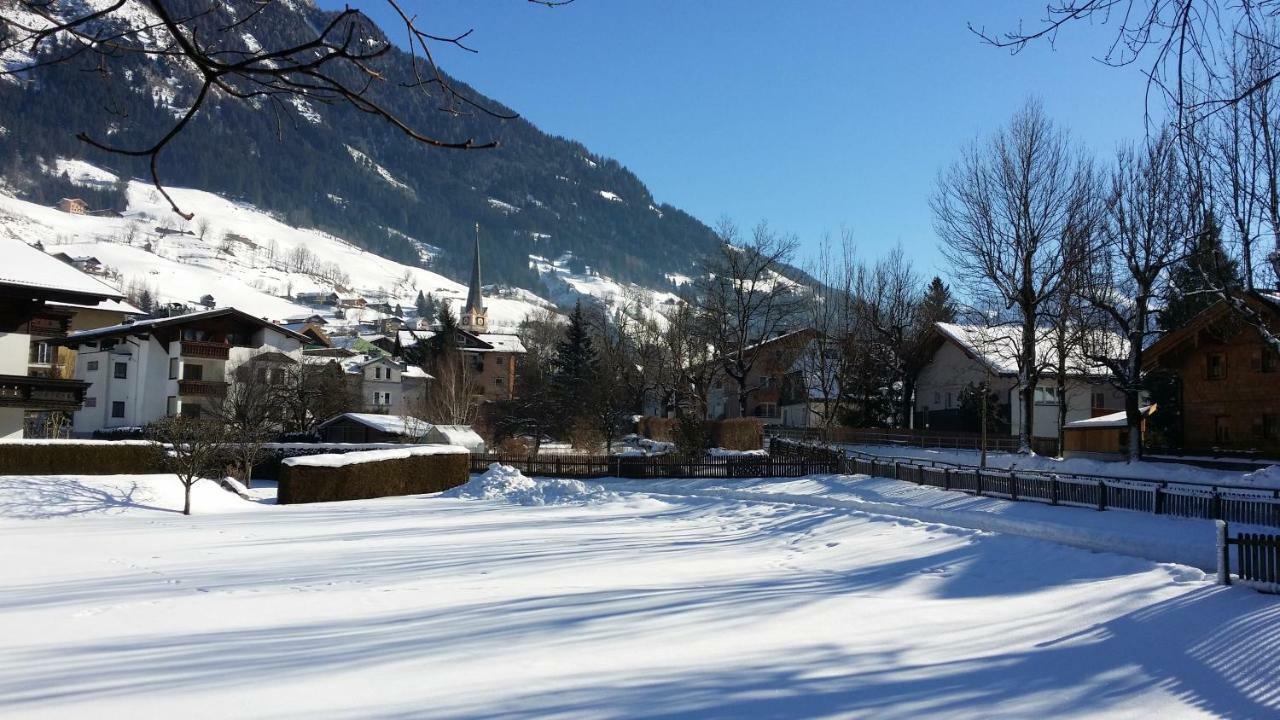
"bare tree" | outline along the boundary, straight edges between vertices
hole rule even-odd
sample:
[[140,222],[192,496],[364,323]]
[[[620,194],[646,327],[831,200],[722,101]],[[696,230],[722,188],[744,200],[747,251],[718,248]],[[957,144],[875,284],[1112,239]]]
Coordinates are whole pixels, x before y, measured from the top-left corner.
[[304,435],[314,435],[320,423],[342,413],[357,410],[360,405],[354,388],[347,380],[344,372],[336,361],[320,363],[305,362],[285,367],[283,373],[283,381],[277,397],[284,431]]
[[846,373],[845,354],[842,350],[843,339],[848,336],[853,319],[854,307],[853,294],[859,270],[851,231],[844,230],[838,246],[833,245],[829,237],[824,237],[808,272],[814,281],[810,294],[803,299],[801,318],[806,326],[814,331],[816,337],[804,347],[797,361],[798,378],[788,387],[784,387],[784,393],[797,396],[816,417],[824,436],[837,422],[842,406],[842,380]]
[[1111,383],[1124,393],[1129,442],[1127,455],[1131,461],[1141,459],[1141,396],[1143,388],[1143,351],[1157,331],[1154,314],[1159,305],[1170,266],[1179,261],[1189,239],[1196,230],[1199,211],[1191,194],[1174,136],[1165,132],[1139,148],[1125,147],[1117,155],[1108,190],[1105,217],[1092,257],[1091,271],[1083,275],[1087,280],[1082,291],[1095,319],[1080,342],[1088,360],[1107,368]]
[[157,462],[161,467],[177,476],[184,488],[184,515],[191,515],[191,488],[201,479],[218,475],[227,461],[225,431],[221,423],[179,415],[161,420],[148,426],[147,435],[155,444]]
[[918,312],[922,288],[921,279],[915,272],[901,246],[897,246],[887,255],[859,274],[855,294],[854,312],[865,337],[871,339],[884,366],[892,380],[890,385],[898,385],[897,394],[893,399],[894,421],[897,426],[904,426],[909,423],[918,368],[907,368],[915,341],[915,331],[919,327]]
[[[192,98],[163,134],[138,148],[80,131],[76,137],[91,146],[107,152],[148,159],[153,183],[177,214],[190,219],[166,192],[159,178],[158,157],[207,105],[216,101],[251,103],[269,102],[281,113],[285,104],[303,102],[346,107],[371,116],[412,140],[427,146],[456,149],[492,148],[497,141],[438,137],[411,125],[387,103],[386,88],[422,92],[427,102],[450,114],[479,113],[507,120],[516,116],[485,106],[468,96],[437,68],[432,47],[451,46],[474,52],[466,43],[471,31],[454,36],[432,34],[396,0],[385,0],[400,21],[411,55],[406,77],[393,74],[384,58],[393,49],[390,41],[361,11],[349,7],[337,12],[318,14],[315,27],[300,24],[310,35],[272,47],[249,46],[241,40],[242,26],[274,5],[270,1],[249,5],[222,0],[193,4],[169,0],[148,0],[139,7],[121,0],[98,5],[53,3],[46,0],[17,0],[0,6],[0,54],[31,58],[28,62],[10,63],[0,71],[0,75],[26,74],[51,65],[87,58],[109,85],[111,65],[125,58],[146,57],[171,66],[194,79]],[[559,5],[572,0],[530,0],[540,5]]]
[[274,439],[283,429],[286,403],[286,394],[290,388],[288,377],[289,370],[295,363],[283,360],[275,353],[261,352],[253,355],[233,369],[225,393],[212,408],[211,418],[222,425],[229,453],[235,460],[244,486],[251,487],[253,468],[265,458],[264,445]]
[[428,371],[434,378],[429,381],[424,405],[421,409],[425,420],[436,424],[453,425],[472,425],[478,417],[481,397],[476,386],[475,372],[472,367],[472,361],[459,350],[443,353],[432,359]]
[[1017,358],[1022,419],[1019,435],[1020,451],[1030,452],[1034,411],[1034,391],[1040,377],[1036,346],[1045,306],[1058,291],[1069,255],[1062,252],[1063,241],[1080,235],[1093,220],[1090,216],[1095,203],[1094,174],[1091,161],[1073,146],[1065,132],[1054,127],[1037,102],[1028,102],[1012,119],[1008,127],[995,133],[988,141],[975,143],[952,168],[941,176],[932,202],[936,229],[943,242],[943,253],[957,273],[957,279],[986,304],[1013,309],[1021,326]]
[[746,416],[750,394],[757,389],[749,385],[749,377],[761,355],[760,343],[792,328],[800,308],[799,297],[793,283],[780,274],[793,255],[797,242],[793,237],[780,235],[763,222],[754,228],[751,238],[744,242],[736,226],[730,221],[721,221],[717,231],[720,241],[716,254],[708,260],[699,284],[700,311],[706,318],[701,327],[711,333],[706,339],[715,349],[720,370],[735,383],[739,416]]

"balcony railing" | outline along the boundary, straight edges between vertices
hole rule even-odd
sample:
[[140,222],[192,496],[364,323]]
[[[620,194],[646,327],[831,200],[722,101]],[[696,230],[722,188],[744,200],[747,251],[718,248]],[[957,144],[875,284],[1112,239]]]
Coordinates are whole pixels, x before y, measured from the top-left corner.
[[76,380],[58,379],[9,375],[0,375],[0,407],[14,407],[37,410],[65,410],[72,411],[80,409],[88,383]]
[[231,344],[205,341],[182,340],[180,354],[185,357],[221,360],[228,360]]
[[192,380],[183,379],[178,381],[178,387],[179,395],[190,396],[202,396],[204,397],[225,395],[227,390],[227,383],[220,381]]

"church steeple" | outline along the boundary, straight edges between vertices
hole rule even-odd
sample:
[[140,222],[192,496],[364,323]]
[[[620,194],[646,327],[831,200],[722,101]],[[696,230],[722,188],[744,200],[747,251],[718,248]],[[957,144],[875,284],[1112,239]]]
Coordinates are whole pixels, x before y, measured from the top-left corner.
[[484,332],[487,324],[487,314],[483,302],[480,263],[480,230],[478,222],[475,227],[476,233],[474,248],[473,266],[467,300],[459,324],[462,329],[472,332]]

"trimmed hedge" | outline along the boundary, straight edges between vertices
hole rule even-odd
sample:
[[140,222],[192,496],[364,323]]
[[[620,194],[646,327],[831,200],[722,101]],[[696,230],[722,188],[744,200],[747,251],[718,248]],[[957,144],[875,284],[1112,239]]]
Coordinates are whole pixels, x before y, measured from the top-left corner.
[[93,475],[142,474],[159,472],[155,451],[149,442],[80,441],[68,440],[64,441],[20,441],[0,443],[0,475]]
[[[408,446],[403,450],[386,450],[349,453],[345,455],[323,455],[296,459],[300,461],[321,461],[316,464],[286,460],[280,467],[277,502],[286,504],[339,501],[440,492],[467,483],[471,456],[466,452],[443,452],[445,446],[432,446],[430,450]],[[322,464],[331,458],[335,464]]]
[[281,463],[287,458],[331,454],[342,454],[395,447],[397,444],[385,443],[351,444],[339,443],[291,443],[282,442],[263,445],[263,457],[254,467],[252,477],[256,480],[279,480]]
[[[734,418],[724,420],[703,422],[704,432],[711,446],[732,450],[755,450],[764,448],[763,423],[757,418]],[[647,416],[640,419],[638,427],[639,434],[651,439],[663,441],[673,441],[677,420],[669,418]]]

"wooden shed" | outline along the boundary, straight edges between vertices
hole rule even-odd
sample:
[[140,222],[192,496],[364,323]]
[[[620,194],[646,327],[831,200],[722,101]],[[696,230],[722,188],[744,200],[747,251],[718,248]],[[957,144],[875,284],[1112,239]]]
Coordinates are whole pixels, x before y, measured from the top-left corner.
[[359,413],[349,412],[331,418],[317,427],[323,442],[346,443],[421,443],[432,428],[431,424],[417,418],[369,413]]
[[[1064,427],[1064,457],[1081,457],[1102,460],[1125,460],[1128,456],[1129,430],[1126,412],[1123,411],[1067,423]],[[1140,431],[1145,435],[1147,419],[1156,409],[1156,405],[1152,404],[1142,409],[1143,418]]]

